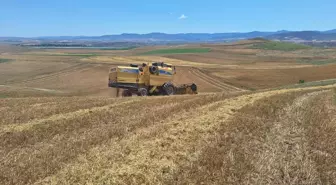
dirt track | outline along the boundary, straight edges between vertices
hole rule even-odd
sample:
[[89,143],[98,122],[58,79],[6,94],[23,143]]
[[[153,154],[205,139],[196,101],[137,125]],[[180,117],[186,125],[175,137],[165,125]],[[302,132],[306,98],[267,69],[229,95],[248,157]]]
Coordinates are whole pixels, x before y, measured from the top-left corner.
[[237,87],[227,84],[222,81],[215,78],[209,76],[204,73],[199,69],[193,67],[191,68],[190,69],[191,73],[193,74],[204,81],[205,82],[210,84],[214,87],[217,88],[222,91],[229,92],[244,91],[244,89],[241,89]]

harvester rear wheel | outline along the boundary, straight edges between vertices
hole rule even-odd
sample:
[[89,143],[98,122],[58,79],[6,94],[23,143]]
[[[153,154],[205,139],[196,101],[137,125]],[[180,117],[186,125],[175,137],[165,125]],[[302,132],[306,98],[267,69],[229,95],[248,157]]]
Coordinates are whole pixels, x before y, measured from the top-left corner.
[[131,91],[126,89],[126,91],[125,89],[122,93],[122,97],[131,97],[132,96],[132,92]]
[[145,88],[139,88],[138,91],[138,96],[148,96],[148,90]]
[[171,83],[167,83],[163,85],[163,90],[165,95],[174,95],[175,93],[175,88],[173,84]]

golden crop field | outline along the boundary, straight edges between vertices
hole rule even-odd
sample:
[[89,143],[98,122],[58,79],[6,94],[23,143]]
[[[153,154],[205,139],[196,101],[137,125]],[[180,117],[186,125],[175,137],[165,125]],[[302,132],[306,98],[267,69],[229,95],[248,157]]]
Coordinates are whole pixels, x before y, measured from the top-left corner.
[[[174,47],[174,51],[184,52],[183,48],[187,48],[191,51],[198,48],[210,48],[209,52],[169,54],[164,46],[140,48],[124,51],[81,49],[27,49],[7,47],[0,48],[0,92],[0,184],[164,184],[332,184],[336,182],[335,168],[336,156],[336,66],[333,62],[336,54],[336,50],[311,48],[302,50],[284,51],[251,48],[262,40],[225,44],[200,44]],[[108,73],[110,67],[163,60],[177,66],[177,74],[174,78],[174,83],[181,84],[195,82],[201,92],[197,95],[116,98],[115,90],[107,87]],[[156,54],[143,54],[160,49]]]

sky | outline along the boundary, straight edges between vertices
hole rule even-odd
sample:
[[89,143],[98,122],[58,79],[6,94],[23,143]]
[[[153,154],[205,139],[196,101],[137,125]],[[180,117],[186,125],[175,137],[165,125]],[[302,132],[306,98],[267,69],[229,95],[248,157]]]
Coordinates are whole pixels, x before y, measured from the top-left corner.
[[80,35],[93,36],[127,33],[149,33],[153,32],[174,33],[212,33],[235,32],[264,31],[289,30],[297,31],[306,30],[328,30],[336,28],[336,0],[216,0],[138,0],[0,0],[0,36],[20,36],[24,37],[47,36],[76,36]]

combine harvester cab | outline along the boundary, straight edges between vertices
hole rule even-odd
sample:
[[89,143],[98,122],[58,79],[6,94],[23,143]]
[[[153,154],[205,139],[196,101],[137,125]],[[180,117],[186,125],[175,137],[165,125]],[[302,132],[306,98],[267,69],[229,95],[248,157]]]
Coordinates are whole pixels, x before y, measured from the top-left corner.
[[117,97],[119,94],[119,89],[123,89],[122,97],[126,97],[131,96],[135,94],[139,96],[164,95],[187,94],[197,94],[197,87],[195,83],[190,84],[174,85],[172,82],[177,70],[171,64],[167,64],[162,62],[155,62],[150,65],[148,64],[136,65],[132,64],[129,66],[119,66],[115,68],[110,69],[108,86],[117,89]]

